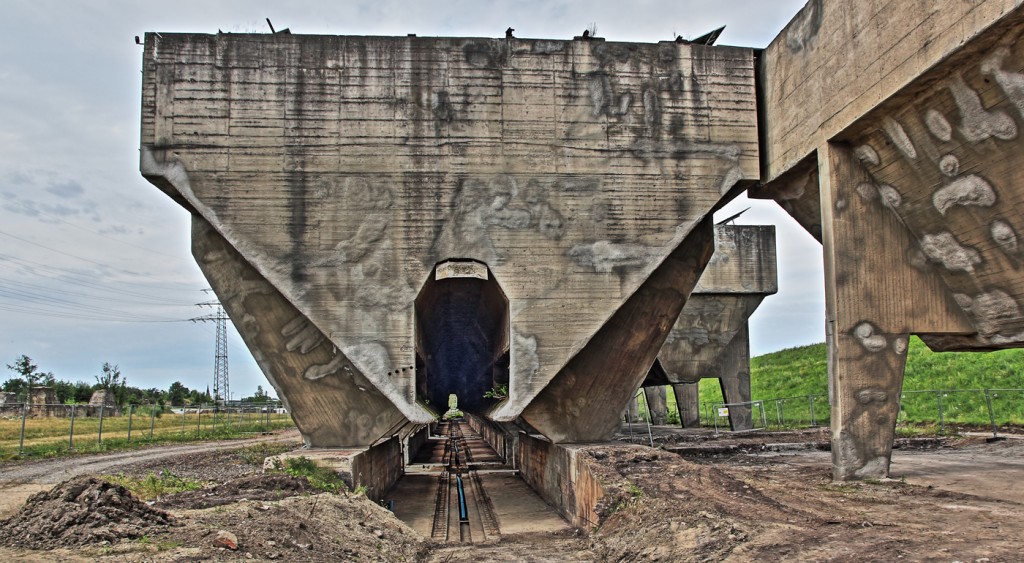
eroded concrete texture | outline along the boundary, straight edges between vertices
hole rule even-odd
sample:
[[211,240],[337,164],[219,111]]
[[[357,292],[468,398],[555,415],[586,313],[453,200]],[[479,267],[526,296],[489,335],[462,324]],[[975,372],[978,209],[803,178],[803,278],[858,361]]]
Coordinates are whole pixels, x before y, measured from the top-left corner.
[[[406,421],[423,424],[445,408],[436,401],[443,391],[416,393],[422,367],[445,365],[426,356],[455,353],[416,333],[451,323],[447,320],[417,324],[416,299],[440,262],[457,261],[483,264],[507,301],[507,343],[493,336],[465,346],[484,346],[471,393],[508,383],[508,396],[477,407],[495,421],[523,419],[554,441],[599,440],[609,435],[632,390],[639,385],[713,251],[710,213],[757,179],[759,163],[753,50],[666,42],[655,44],[504,39],[149,33],[144,49],[141,172],[194,215],[196,256],[272,384],[291,407],[308,442],[315,446],[366,446]],[[438,291],[424,303],[475,294]],[[476,304],[461,302],[461,311],[472,312]],[[488,328],[503,317],[488,313]]]

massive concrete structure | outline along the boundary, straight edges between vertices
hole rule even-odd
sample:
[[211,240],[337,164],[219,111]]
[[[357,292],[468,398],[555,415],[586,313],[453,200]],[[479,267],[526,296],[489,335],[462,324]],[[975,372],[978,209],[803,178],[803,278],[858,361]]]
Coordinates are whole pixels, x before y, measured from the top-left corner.
[[761,60],[763,185],[751,195],[775,199],[824,244],[834,475],[839,479],[887,476],[909,334],[918,334],[935,350],[984,350],[1024,345],[1022,253],[1017,239],[1024,228],[1024,190],[1020,190],[1024,118],[1024,10],[1013,1],[934,2],[832,1],[812,0],[766,50]]
[[[645,376],[713,251],[712,212],[758,177],[758,158],[753,50],[677,43],[625,44],[594,39],[569,41],[343,37],[276,35],[147,35],[145,44],[141,173],[193,213],[193,253],[239,331],[291,411],[308,443],[319,446],[368,445],[407,424],[432,420],[431,409],[450,392],[463,393],[463,403],[497,421],[522,420],[556,443],[608,438],[626,402]],[[508,398],[490,406],[475,395],[508,383]]]
[[424,423],[446,393],[508,386],[508,397],[492,406],[473,396],[469,404],[493,421],[522,421],[557,443],[606,438],[662,347],[713,251],[711,213],[741,189],[778,201],[825,246],[835,476],[839,479],[886,476],[909,334],[917,333],[936,349],[991,349],[1024,343],[1021,229],[1020,127],[1024,126],[1024,9],[1011,0],[917,2],[812,0],[763,53],[732,47],[575,41],[337,37],[279,35],[146,35],[144,65],[141,164],[142,174],[194,214],[194,253],[228,312],[311,445],[367,445],[410,423]]

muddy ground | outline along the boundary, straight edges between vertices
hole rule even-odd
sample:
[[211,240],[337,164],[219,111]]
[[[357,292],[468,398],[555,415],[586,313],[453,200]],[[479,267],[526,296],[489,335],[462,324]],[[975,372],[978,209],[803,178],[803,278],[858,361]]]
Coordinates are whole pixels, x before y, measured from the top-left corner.
[[[774,448],[771,443],[816,442],[812,432],[801,441],[791,436],[772,441],[757,436],[732,437],[722,452],[708,447],[714,442],[699,441],[704,450],[686,451],[688,440],[666,440],[662,447],[682,446],[683,456],[660,449],[601,448],[589,460],[609,490],[599,509],[604,519],[600,529],[504,537],[499,545],[441,546],[430,543],[363,496],[312,494],[301,485],[274,477],[254,477],[260,466],[251,451],[237,448],[184,453],[109,466],[101,472],[144,476],[148,472],[169,471],[210,482],[207,491],[163,498],[151,508],[169,514],[167,525],[160,520],[141,536],[78,546],[54,539],[54,550],[27,549],[25,541],[0,548],[0,561],[225,561],[258,560],[297,561],[703,561],[794,560],[849,561],[874,560],[1018,561],[1024,544],[1024,439],[988,443],[981,437],[905,443],[894,455],[892,481],[840,484],[831,483],[829,454],[814,447]],[[127,529],[139,519],[136,506],[119,497]],[[213,544],[221,530],[235,534],[237,552]],[[0,496],[9,491],[14,467],[0,467]],[[28,502],[44,514],[48,508],[38,499]],[[22,485],[52,486],[22,477]],[[105,518],[115,522],[121,515],[109,510]]]

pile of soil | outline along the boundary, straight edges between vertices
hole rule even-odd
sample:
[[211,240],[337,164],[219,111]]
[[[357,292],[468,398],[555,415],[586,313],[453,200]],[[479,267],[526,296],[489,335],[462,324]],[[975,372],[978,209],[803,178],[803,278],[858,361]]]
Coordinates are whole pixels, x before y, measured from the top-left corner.
[[[154,539],[158,541],[170,540],[181,545],[176,555],[203,561],[218,560],[222,561],[255,559],[295,562],[352,561],[419,561],[425,556],[429,542],[396,518],[391,513],[360,494],[322,494],[294,497],[275,502],[245,501],[210,510],[181,511],[180,519],[183,525],[172,529],[167,535]],[[238,551],[227,551],[214,545],[213,541],[219,529],[234,533],[238,541]]]
[[161,510],[150,507],[125,488],[94,477],[80,477],[63,483],[48,491],[38,493],[30,497],[23,508],[11,518],[0,522],[0,545],[37,549],[82,546],[104,542],[115,543],[122,539],[133,539],[167,530],[174,522],[173,516]]
[[272,501],[294,496],[306,495],[315,491],[304,478],[278,474],[252,475],[237,478],[206,489],[184,492],[167,496],[157,501],[154,506],[164,509],[202,509],[225,505],[247,500]]

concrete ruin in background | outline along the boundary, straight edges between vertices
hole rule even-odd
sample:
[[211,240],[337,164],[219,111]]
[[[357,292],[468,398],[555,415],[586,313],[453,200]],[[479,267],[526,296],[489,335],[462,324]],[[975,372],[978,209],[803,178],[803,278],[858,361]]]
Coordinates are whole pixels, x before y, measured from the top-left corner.
[[[1021,263],[1020,127],[1024,126],[1024,10],[1011,1],[935,2],[914,10],[888,0],[812,0],[759,57],[752,49],[576,40],[385,38],[238,34],[146,34],[144,62],[141,173],[193,214],[193,253],[258,362],[288,406],[308,443],[324,446],[364,446],[432,418],[431,385],[416,378],[445,364],[423,355],[448,339],[418,339],[417,330],[483,332],[462,344],[478,350],[473,368],[461,377],[508,387],[508,397],[480,411],[495,424],[517,420],[557,443],[606,439],[667,338],[713,251],[711,214],[741,190],[778,201],[825,246],[835,478],[867,478],[887,475],[909,333],[917,333],[935,349],[996,349],[1024,342]],[[443,262],[483,266],[493,288],[466,283],[467,291],[428,290],[423,304],[458,299],[460,312],[417,325],[416,298]]]
[[644,383],[646,400],[653,413],[667,409],[664,390],[657,387],[672,384],[683,427],[699,427],[699,398],[696,388],[701,378],[719,378],[725,403],[730,403],[728,419],[731,430],[747,430],[752,428],[752,411],[750,403],[750,361],[748,320],[766,296],[778,292],[774,227],[718,225],[716,229],[716,251],[673,327]]

